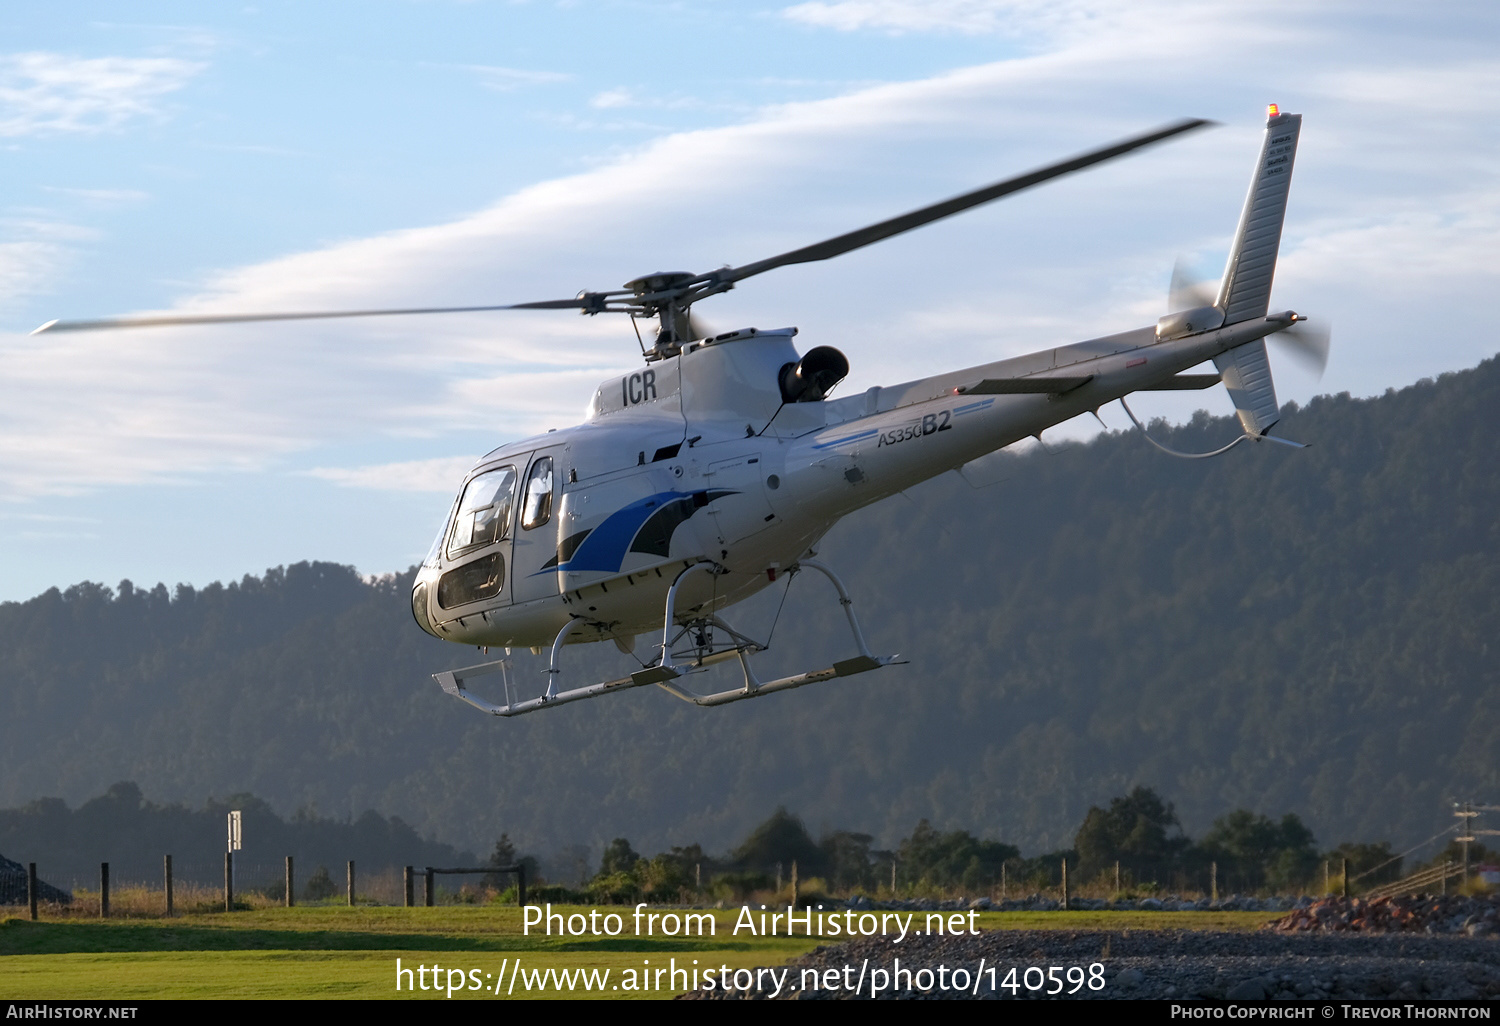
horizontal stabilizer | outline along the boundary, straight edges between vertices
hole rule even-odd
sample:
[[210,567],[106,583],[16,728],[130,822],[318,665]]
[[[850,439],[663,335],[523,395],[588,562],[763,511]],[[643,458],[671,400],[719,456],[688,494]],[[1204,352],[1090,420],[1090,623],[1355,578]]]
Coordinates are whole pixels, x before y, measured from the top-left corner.
[[1219,374],[1180,374],[1153,385],[1143,387],[1140,391],[1185,390],[1199,390],[1209,388],[1221,382],[1222,378]]
[[1093,379],[1093,375],[1077,376],[1038,376],[1008,379],[985,379],[974,385],[959,387],[959,394],[1062,394],[1083,386]]

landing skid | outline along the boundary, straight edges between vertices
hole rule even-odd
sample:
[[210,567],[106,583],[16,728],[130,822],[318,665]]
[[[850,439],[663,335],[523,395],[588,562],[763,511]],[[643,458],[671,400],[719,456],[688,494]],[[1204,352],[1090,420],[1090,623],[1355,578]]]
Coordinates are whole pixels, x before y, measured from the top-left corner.
[[[898,656],[875,657],[867,647],[844,584],[830,568],[810,558],[789,569],[789,574],[805,568],[822,573],[836,588],[859,654],[826,668],[762,682],[751,667],[749,656],[767,647],[733,629],[718,616],[710,615],[679,623],[674,608],[683,581],[695,573],[723,573],[723,569],[713,562],[699,562],[681,571],[667,594],[662,641],[653,664],[622,678],[566,690],[560,688],[560,652],[568,636],[589,622],[575,617],[557,636],[551,650],[548,690],[536,698],[517,702],[513,699],[508,658],[432,675],[445,692],[496,716],[512,716],[601,695],[652,684],[685,701],[700,706],[716,706],[903,663]],[[708,695],[698,694],[677,683],[682,677],[706,671],[711,665],[738,658],[744,678],[743,686]],[[475,677],[501,673],[507,704],[496,705],[468,691],[466,684]]]

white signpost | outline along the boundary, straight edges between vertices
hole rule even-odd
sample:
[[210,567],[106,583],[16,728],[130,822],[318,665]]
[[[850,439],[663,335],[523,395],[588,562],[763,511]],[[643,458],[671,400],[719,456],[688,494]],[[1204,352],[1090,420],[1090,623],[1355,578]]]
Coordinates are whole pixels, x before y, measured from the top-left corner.
[[[231,855],[242,848],[242,819],[240,810],[234,810],[227,813],[227,846],[226,851]],[[235,891],[234,868],[232,856],[229,861],[230,865],[230,874],[229,887],[231,895]]]

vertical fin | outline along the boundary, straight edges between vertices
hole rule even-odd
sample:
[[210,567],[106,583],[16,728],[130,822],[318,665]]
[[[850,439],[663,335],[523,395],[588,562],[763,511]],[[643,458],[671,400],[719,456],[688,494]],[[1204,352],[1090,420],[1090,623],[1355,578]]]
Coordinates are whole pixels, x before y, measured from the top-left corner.
[[1301,126],[1301,115],[1274,113],[1268,118],[1265,138],[1215,305],[1225,312],[1225,325],[1265,316],[1267,312],[1295,155]]
[[[1215,305],[1223,312],[1225,325],[1264,317],[1267,313],[1301,123],[1301,115],[1281,114],[1274,106],[1270,109],[1264,140]],[[1245,433],[1263,437],[1279,419],[1279,408],[1263,338],[1241,346],[1214,358],[1232,400]]]

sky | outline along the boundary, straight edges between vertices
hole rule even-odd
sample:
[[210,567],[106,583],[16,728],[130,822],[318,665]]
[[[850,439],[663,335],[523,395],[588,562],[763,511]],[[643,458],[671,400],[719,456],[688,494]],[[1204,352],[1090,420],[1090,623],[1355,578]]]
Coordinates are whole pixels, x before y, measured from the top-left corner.
[[[380,0],[236,5],[79,2],[6,4],[0,25],[0,601],[85,581],[205,585],[305,559],[335,560],[378,575],[419,561],[472,460],[507,440],[578,422],[596,383],[639,362],[626,319],[528,312],[30,336],[41,322],[165,310],[234,312],[513,303],[614,288],[645,272],[738,265],[825,238],[1189,115],[1221,125],[825,263],[775,270],[695,309],[714,328],[799,326],[799,346],[837,345],[852,361],[843,394],[1152,323],[1163,314],[1174,261],[1217,279],[1258,150],[1268,102],[1305,117],[1273,301],[1333,327],[1333,354],[1322,380],[1272,352],[1281,400],[1303,402],[1322,391],[1370,395],[1479,362],[1497,350],[1487,316],[1500,240],[1500,9],[1489,3],[1081,0],[824,0],[816,2]],[[1183,420],[1197,407],[1231,412],[1224,391],[1140,397],[1137,413]],[[1079,439],[1098,429],[1089,418],[1054,433]],[[1110,428],[1129,426],[1118,407],[1105,408]]]

